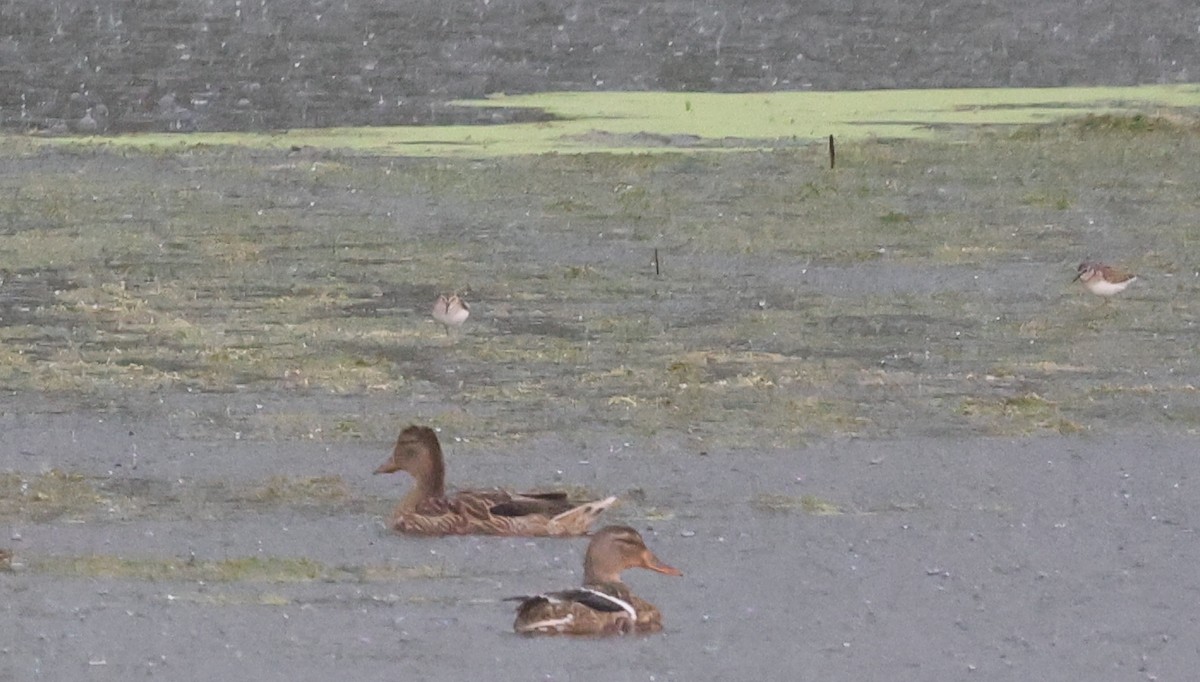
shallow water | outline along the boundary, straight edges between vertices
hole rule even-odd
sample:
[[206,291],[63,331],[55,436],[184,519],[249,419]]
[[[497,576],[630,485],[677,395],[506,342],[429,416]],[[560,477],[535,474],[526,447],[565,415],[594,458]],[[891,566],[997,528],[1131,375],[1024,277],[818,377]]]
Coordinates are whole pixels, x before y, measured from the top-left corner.
[[[9,596],[1,606],[10,636],[0,670],[14,679],[149,676],[183,680],[226,674],[276,680],[345,674],[368,680],[403,674],[438,680],[500,674],[551,679],[727,679],[735,674],[771,678],[800,668],[817,677],[943,679],[977,675],[990,680],[1127,678],[1131,674],[1186,678],[1197,631],[1188,594],[1196,591],[1193,498],[1179,484],[1199,476],[1190,436],[1113,436],[1097,441],[1051,437],[1014,439],[835,441],[791,449],[719,451],[700,456],[691,448],[658,442],[651,464],[635,441],[619,455],[581,465],[571,453],[578,446],[548,437],[524,444],[519,472],[505,462],[514,452],[470,457],[472,478],[520,483],[551,468],[598,489],[620,491],[636,480],[655,512],[632,496],[606,520],[638,524],[657,554],[685,571],[682,579],[632,571],[628,582],[666,611],[667,629],[662,635],[611,641],[525,639],[507,632],[513,610],[503,597],[577,582],[584,540],[505,538],[402,539],[385,533],[379,520],[398,481],[380,477],[355,480],[377,514],[318,506],[308,513],[289,505],[249,508],[213,497],[182,520],[178,506],[138,510],[157,494],[128,490],[108,517],[77,524],[70,518],[11,526],[21,549],[44,555],[152,557],[303,557],[327,566],[430,567],[431,577],[361,579],[352,574],[301,582],[207,582],[51,576],[22,569],[0,577]],[[377,448],[287,444],[247,448],[147,434],[135,438],[144,457],[138,476],[181,481],[175,491],[243,471],[247,477],[283,468],[297,475],[368,469],[381,455]],[[68,415],[6,424],[6,433],[27,452],[46,452],[44,431],[75,427],[78,439],[112,443],[141,422],[88,425]],[[836,500],[842,513],[827,517],[753,503],[764,490]],[[56,465],[73,470],[104,469],[86,452],[62,448]]]
[[463,110],[446,106],[447,101],[490,94],[582,90],[754,91],[1005,86],[1129,85],[1196,81],[1200,49],[1193,37],[1200,13],[1194,3],[1174,0],[1147,7],[1025,1],[1014,4],[867,2],[849,6],[837,0],[804,3],[758,0],[733,6],[685,1],[655,3],[500,0],[489,2],[333,2],[326,0],[166,0],[158,2],[42,0],[11,0],[0,7],[0,128],[80,133],[143,130],[252,130],[333,125],[494,122],[535,117],[531,112]]

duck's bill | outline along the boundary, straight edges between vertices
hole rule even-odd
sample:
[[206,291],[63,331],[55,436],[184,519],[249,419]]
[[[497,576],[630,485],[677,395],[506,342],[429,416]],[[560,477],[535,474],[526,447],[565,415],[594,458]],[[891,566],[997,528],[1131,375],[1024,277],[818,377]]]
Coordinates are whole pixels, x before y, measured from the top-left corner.
[[399,468],[393,460],[389,460],[378,467],[373,473],[376,474],[384,474],[393,473],[400,470]]
[[648,553],[645,558],[645,568],[657,572],[673,576],[681,576],[684,574],[680,570],[662,562],[652,553]]

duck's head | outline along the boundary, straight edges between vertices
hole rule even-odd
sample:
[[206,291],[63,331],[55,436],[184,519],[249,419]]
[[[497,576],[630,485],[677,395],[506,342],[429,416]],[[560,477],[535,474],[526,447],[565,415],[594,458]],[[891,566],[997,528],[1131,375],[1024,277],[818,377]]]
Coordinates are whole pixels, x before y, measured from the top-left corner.
[[404,429],[398,438],[391,457],[374,471],[375,475],[405,471],[418,481],[435,483],[440,485],[444,477],[444,465],[442,451],[436,433],[429,427],[412,425]]
[[681,576],[681,571],[660,561],[652,551],[646,546],[642,537],[636,530],[628,526],[606,526],[595,533],[588,547],[584,560],[585,584],[612,582],[620,582],[620,573],[629,568],[643,568],[668,575]]

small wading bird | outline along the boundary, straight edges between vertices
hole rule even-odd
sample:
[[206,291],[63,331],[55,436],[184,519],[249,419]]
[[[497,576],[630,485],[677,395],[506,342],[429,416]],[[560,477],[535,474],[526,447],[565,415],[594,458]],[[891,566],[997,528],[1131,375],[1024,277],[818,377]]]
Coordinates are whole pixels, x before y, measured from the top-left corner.
[[446,295],[442,294],[437,297],[432,309],[432,317],[444,326],[448,335],[452,327],[461,327],[470,315],[469,305],[456,294]]
[[1077,269],[1077,274],[1073,281],[1081,281],[1090,293],[1104,297],[1110,297],[1122,291],[1131,283],[1137,279],[1137,275],[1117,268],[1099,263],[1089,262],[1082,262]]
[[77,131],[81,133],[95,133],[99,125],[93,115],[93,109],[88,107],[83,117],[80,118],[76,124]]
[[633,594],[619,579],[623,570],[638,567],[673,576],[681,576],[683,572],[660,561],[646,546],[643,539],[635,529],[627,526],[607,526],[596,533],[588,546],[584,561],[583,587],[531,596],[511,597],[505,601],[520,601],[513,629],[518,633],[537,634],[608,635],[635,632],[655,632],[662,629],[662,615],[656,607]]
[[414,425],[404,429],[399,436],[391,458],[375,470],[376,475],[404,471],[413,476],[414,485],[394,509],[391,526],[396,532],[428,535],[475,534],[534,536],[564,536],[585,534],[599,515],[616,501],[615,496],[589,502],[570,500],[566,492],[513,493],[501,489],[463,490],[447,495],[444,488],[445,469],[442,448],[432,428]]

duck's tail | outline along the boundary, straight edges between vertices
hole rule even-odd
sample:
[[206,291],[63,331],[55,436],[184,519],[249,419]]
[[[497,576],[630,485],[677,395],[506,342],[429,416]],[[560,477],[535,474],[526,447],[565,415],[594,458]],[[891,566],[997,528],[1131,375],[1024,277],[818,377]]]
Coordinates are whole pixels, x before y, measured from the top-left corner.
[[576,535],[585,534],[601,513],[610,507],[617,499],[614,495],[604,499],[582,504],[553,517],[549,523],[553,535]]

